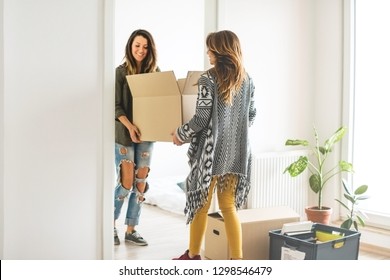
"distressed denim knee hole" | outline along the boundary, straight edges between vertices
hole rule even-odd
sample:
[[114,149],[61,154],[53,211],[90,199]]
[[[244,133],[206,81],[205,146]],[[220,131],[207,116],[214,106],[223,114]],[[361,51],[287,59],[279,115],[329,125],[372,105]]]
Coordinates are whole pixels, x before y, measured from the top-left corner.
[[124,200],[127,196],[128,198],[128,196],[130,192],[131,191],[127,189],[122,186],[121,186],[118,188],[117,195],[116,199],[119,200]]
[[123,155],[127,154],[127,148],[123,147],[121,147],[120,150],[120,154]]

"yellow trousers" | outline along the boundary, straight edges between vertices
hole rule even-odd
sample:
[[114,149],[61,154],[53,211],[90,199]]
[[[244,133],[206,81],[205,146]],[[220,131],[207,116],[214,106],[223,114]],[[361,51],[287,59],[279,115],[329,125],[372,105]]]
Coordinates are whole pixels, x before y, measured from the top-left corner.
[[[224,219],[224,224],[230,250],[230,255],[232,259],[242,259],[243,256],[242,251],[242,235],[241,224],[237,214],[237,210],[235,206],[235,189],[237,182],[237,175],[228,175],[228,179],[225,181],[227,186],[217,187],[217,193],[218,203]],[[190,225],[190,229],[189,252],[194,255],[200,255],[201,245],[203,241],[207,227],[208,213],[217,180],[217,177],[213,177],[209,190],[208,197],[208,202],[196,213],[192,222]]]

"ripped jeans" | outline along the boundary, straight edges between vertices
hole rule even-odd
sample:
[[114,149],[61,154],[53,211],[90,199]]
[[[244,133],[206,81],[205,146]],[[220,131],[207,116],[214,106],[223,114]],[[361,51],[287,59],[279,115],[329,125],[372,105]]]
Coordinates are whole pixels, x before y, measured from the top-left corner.
[[136,171],[138,167],[150,167],[151,157],[154,142],[144,142],[140,143],[134,143],[133,146],[125,146],[115,143],[115,158],[117,182],[114,195],[114,220],[117,220],[120,215],[125,198],[128,197],[128,203],[125,224],[134,226],[138,224],[141,211],[141,205],[138,200],[137,193],[137,188],[135,187],[136,181],[136,174],[134,177],[133,188],[129,190],[123,187],[121,183],[121,163],[124,161],[129,161],[134,163],[134,168]]

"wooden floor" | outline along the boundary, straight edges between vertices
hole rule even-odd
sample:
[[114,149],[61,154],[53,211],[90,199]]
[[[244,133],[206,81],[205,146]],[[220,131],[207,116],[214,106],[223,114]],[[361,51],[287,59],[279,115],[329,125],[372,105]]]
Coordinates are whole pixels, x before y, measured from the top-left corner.
[[184,214],[180,215],[163,210],[155,206],[144,204],[141,215],[140,222],[136,229],[148,243],[148,246],[138,246],[124,241],[124,234],[126,230],[126,227],[123,223],[124,217],[120,217],[117,222],[116,226],[118,230],[118,234],[121,241],[120,245],[114,247],[115,259],[120,260],[169,260],[177,256],[180,256],[187,248],[189,234],[188,233],[189,228],[186,224]]
[[[185,223],[185,219],[184,215],[180,215],[169,212],[152,205],[144,204],[143,206],[140,223],[136,229],[148,242],[149,246],[136,246],[124,241],[124,234],[126,227],[123,223],[125,217],[121,217],[117,222],[118,234],[122,244],[114,247],[114,259],[119,260],[170,260],[175,257],[179,256],[188,248],[189,228]],[[359,260],[390,260],[389,256],[383,255],[376,252],[370,252],[359,249]]]

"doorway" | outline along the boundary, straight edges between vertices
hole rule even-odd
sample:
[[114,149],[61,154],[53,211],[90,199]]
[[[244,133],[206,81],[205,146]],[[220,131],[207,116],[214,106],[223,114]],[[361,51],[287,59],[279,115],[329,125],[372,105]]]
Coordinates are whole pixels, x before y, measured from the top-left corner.
[[[153,36],[156,44],[158,59],[158,65],[162,71],[174,71],[177,79],[186,77],[188,71],[205,69],[206,54],[204,44],[205,32],[205,5],[215,5],[214,1],[203,1],[193,0],[187,1],[169,0],[169,8],[167,2],[156,0],[148,0],[147,5],[147,14],[143,11],[139,13],[134,12],[140,2],[125,0],[116,0],[106,4],[105,16],[109,21],[112,17],[114,34],[105,39],[106,41],[112,37],[114,44],[108,45],[108,49],[113,48],[114,59],[108,58],[106,65],[112,65],[112,73],[106,77],[107,83],[111,85],[114,79],[113,75],[115,67],[122,63],[126,43],[132,31],[140,28],[148,30]],[[174,175],[187,170],[187,162],[186,158],[187,146],[177,147],[167,142],[157,142],[154,149],[150,177],[155,178]],[[109,179],[112,183],[105,181],[104,195],[103,220],[104,225],[103,236],[103,259],[113,259],[112,225],[113,221],[113,191],[115,182],[111,178],[115,176],[115,170],[107,166],[111,175]],[[109,99],[110,108],[105,108],[109,115],[113,115],[114,101]],[[115,156],[107,154],[107,158],[113,162]],[[113,144],[111,139],[111,143],[104,144],[110,150]],[[106,132],[114,133],[112,129],[107,128]],[[125,215],[125,205],[121,215]],[[105,26],[107,30],[112,26]]]

